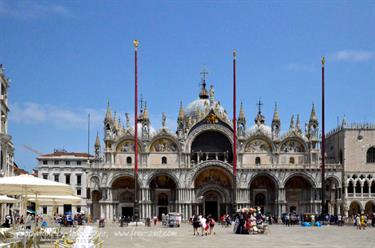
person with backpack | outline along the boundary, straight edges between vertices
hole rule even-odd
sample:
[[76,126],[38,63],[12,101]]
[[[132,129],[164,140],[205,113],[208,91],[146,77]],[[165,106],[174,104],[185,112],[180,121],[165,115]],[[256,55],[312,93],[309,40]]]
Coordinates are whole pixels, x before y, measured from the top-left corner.
[[197,215],[194,215],[192,219],[193,231],[193,235],[197,234],[199,237],[199,233],[198,228],[200,227],[200,223]]

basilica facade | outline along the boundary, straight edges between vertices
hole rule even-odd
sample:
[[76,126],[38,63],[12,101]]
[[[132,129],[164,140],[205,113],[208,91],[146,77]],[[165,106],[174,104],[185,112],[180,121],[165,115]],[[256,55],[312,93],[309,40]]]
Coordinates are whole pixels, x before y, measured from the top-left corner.
[[[301,125],[299,116],[291,117],[288,130],[281,133],[281,122],[276,105],[271,123],[268,126],[260,108],[253,122],[246,119],[242,103],[236,126],[234,128],[227,112],[215,97],[214,89],[206,87],[205,79],[202,79],[199,97],[184,108],[181,103],[178,113],[177,130],[168,129],[165,122],[166,116],[162,116],[162,127],[158,130],[152,129],[147,104],[141,110],[140,119],[137,125],[139,138],[138,148],[139,152],[139,173],[137,183],[134,174],[134,127],[130,123],[128,115],[124,124],[119,121],[108,104],[104,122],[104,138],[102,143],[97,135],[95,144],[96,158],[88,170],[87,204],[94,219],[103,218],[109,219],[133,215],[136,183],[138,191],[140,218],[142,219],[170,212],[180,212],[185,220],[194,213],[203,214],[210,214],[216,217],[224,213],[231,213],[234,201],[238,208],[259,206],[264,212],[277,216],[293,211],[297,213],[319,213],[321,208],[321,183],[319,122],[313,105],[308,123]],[[326,168],[326,197],[330,213],[342,213],[342,167],[340,163],[327,163]],[[237,175],[233,177],[233,129],[237,128]]]

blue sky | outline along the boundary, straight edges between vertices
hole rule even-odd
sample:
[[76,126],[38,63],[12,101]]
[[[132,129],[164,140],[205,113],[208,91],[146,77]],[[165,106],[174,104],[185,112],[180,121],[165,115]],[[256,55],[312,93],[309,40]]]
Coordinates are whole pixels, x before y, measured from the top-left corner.
[[9,131],[15,141],[15,161],[28,170],[36,166],[35,155],[22,146],[27,145],[43,153],[51,152],[55,148],[64,148],[70,151],[87,151],[87,114],[91,113],[92,121],[91,138],[93,142],[97,131],[103,138],[103,118],[107,100],[124,120],[124,112],[133,112],[133,54],[132,39],[140,39],[139,58],[139,75],[140,91],[148,102],[153,127],[161,127],[161,112],[166,112],[168,125],[174,129],[180,100],[186,105],[196,99],[199,91],[200,71],[205,64],[209,72],[208,82],[214,84],[216,96],[231,115],[232,111],[232,50],[236,47],[238,54],[238,102],[243,101],[248,122],[252,125],[256,112],[256,103],[260,97],[264,105],[263,110],[267,124],[271,121],[274,104],[278,102],[283,130],[287,129],[291,114],[300,114],[302,123],[308,120],[312,103],[316,104],[318,114],[320,119],[321,85],[320,61],[322,55],[326,55],[327,130],[333,129],[345,114],[349,122],[375,122],[375,1],[8,1],[0,0],[0,63],[5,64],[7,76],[11,79],[11,87],[9,91],[10,111]]

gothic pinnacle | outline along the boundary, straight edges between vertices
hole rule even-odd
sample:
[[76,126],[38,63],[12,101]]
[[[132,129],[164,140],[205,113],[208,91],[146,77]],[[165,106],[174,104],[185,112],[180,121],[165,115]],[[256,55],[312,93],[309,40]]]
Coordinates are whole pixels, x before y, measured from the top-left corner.
[[280,121],[280,120],[277,103],[275,103],[275,105],[273,117],[273,121],[275,122],[276,121]]
[[99,148],[100,146],[100,142],[98,132],[97,132],[95,144],[95,148]]
[[297,114],[296,127],[297,131],[301,131],[300,122],[300,118],[299,114]]
[[107,100],[107,108],[105,117],[105,121],[111,121],[112,119],[112,114],[111,112],[109,100]]
[[310,116],[310,121],[317,121],[316,111],[315,110],[315,106],[313,102],[312,107],[312,108]]
[[240,111],[238,120],[244,120],[245,118],[245,116],[243,106],[243,102],[241,101],[240,107]]
[[143,116],[143,120],[148,120],[149,119],[149,115],[147,106],[147,102],[145,102]]
[[118,122],[116,116],[117,115],[115,111],[114,114],[114,121],[113,125],[115,130],[118,130]]
[[291,116],[290,125],[290,129],[294,129],[294,115]]
[[180,101],[180,105],[178,117],[179,120],[183,120],[184,118],[184,112],[182,104],[182,101]]

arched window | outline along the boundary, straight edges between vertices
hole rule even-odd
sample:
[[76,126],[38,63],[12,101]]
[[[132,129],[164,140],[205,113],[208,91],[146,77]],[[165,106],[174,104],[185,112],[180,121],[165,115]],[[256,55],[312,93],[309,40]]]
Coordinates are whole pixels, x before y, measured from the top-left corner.
[[348,193],[353,193],[354,192],[354,188],[353,181],[349,181],[348,188]]
[[289,160],[289,164],[295,164],[295,160],[294,157],[290,157]]
[[375,194],[375,181],[372,181],[371,188],[370,190],[372,194]]
[[126,161],[128,165],[131,165],[132,163],[132,158],[130,156],[126,158]]
[[161,164],[167,164],[167,157],[163,156],[161,159]]
[[256,157],[255,159],[255,163],[256,165],[260,165],[261,163],[261,158],[260,157]]
[[367,152],[367,163],[375,163],[375,147],[372,147],[368,149]]
[[364,184],[363,189],[363,193],[367,193],[365,194],[369,193],[369,185],[367,181],[365,181]]
[[356,184],[355,188],[355,192],[356,194],[360,194],[361,192],[361,185],[360,181],[357,181]]

